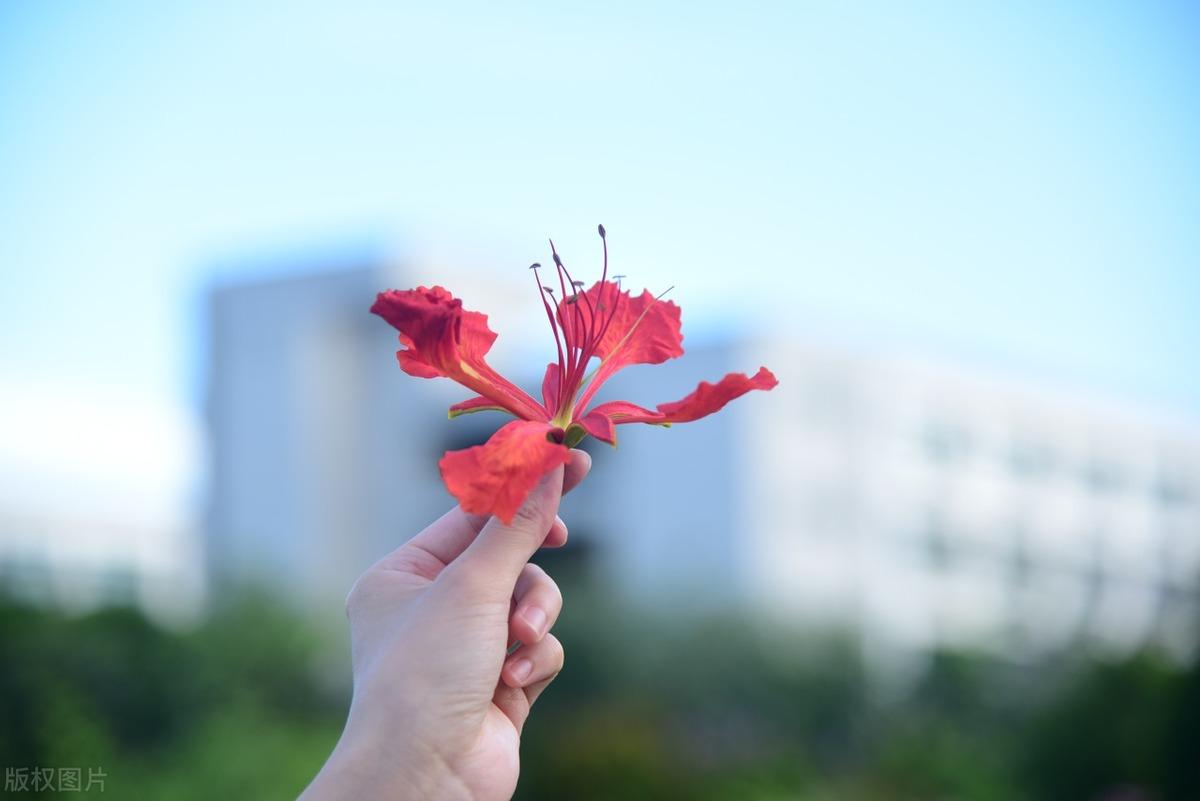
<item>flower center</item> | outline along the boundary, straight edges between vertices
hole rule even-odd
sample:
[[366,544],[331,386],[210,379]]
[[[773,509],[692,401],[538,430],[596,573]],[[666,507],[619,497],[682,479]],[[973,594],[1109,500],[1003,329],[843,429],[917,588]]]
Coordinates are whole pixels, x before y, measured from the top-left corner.
[[607,279],[608,259],[606,233],[603,224],[597,228],[603,244],[603,272],[594,296],[583,289],[584,282],[574,280],[550,240],[562,301],[555,303],[555,287],[543,285],[539,272],[541,265],[535,262],[531,266],[556,344],[558,363],[555,409],[547,409],[555,425],[566,427],[571,423],[576,395],[584,382],[588,365],[616,317],[621,299],[620,276],[613,276],[616,282],[610,285]]

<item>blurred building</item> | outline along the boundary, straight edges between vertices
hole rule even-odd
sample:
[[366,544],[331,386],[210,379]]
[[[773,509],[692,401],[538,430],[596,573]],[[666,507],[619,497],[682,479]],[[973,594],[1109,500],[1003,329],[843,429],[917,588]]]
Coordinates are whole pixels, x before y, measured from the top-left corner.
[[321,602],[344,597],[357,574],[445,504],[431,456],[439,451],[429,421],[444,416],[444,409],[433,408],[419,384],[394,380],[395,340],[368,310],[376,291],[386,283],[382,269],[351,264],[346,269],[230,286],[211,294],[207,406],[210,470],[206,526],[207,566],[216,590],[249,584],[284,590],[295,598]]
[[[1194,647],[1200,612],[1200,437],[1197,425],[1036,385],[889,354],[856,352],[821,343],[727,341],[690,347],[685,358],[660,367],[633,367],[614,379],[602,395],[649,404],[680,398],[702,380],[767,363],[782,380],[774,392],[749,395],[710,419],[671,428],[622,426],[616,452],[598,444],[593,475],[564,505],[575,547],[590,546],[592,571],[630,601],[693,614],[750,605],[791,621],[850,624],[883,651],[955,643],[1037,654],[1085,639],[1122,650],[1153,640],[1182,653]],[[209,413],[212,468],[207,533],[210,572],[218,584],[264,580],[307,600],[341,599],[360,570],[436,516],[451,502],[435,472],[442,451],[481,442],[501,420],[487,412],[447,422],[444,408],[464,395],[448,382],[412,379],[396,369],[391,329],[366,312],[378,288],[404,282],[370,267],[221,288],[212,295]],[[531,387],[541,370],[523,375]]]
[[[1200,633],[1200,427],[1154,413],[963,368],[881,353],[858,353],[821,344],[760,343],[689,350],[690,378],[770,364],[782,380],[773,392],[740,400],[711,420],[624,437],[607,515],[613,536],[607,544],[611,575],[633,596],[687,610],[742,600],[789,619],[844,622],[860,629],[868,646],[884,651],[949,644],[1033,655],[1085,640],[1104,648],[1127,650],[1151,640],[1185,656]],[[673,381],[672,392],[648,395],[663,374],[628,372],[613,389],[646,400],[673,399],[689,389],[687,381]]]

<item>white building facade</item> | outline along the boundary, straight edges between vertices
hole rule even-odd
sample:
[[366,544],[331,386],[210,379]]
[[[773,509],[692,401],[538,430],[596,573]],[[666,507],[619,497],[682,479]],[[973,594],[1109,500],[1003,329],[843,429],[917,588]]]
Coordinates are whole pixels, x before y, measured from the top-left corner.
[[[1032,656],[1083,641],[1120,652],[1153,641],[1184,657],[1195,647],[1200,628],[1200,429],[1195,424],[954,367],[889,355],[854,353],[820,345],[762,343],[690,350],[688,373],[698,377],[769,364],[781,380],[775,391],[745,396],[712,419],[649,434],[635,431],[622,438],[622,453],[607,514],[624,518],[607,542],[612,574],[635,597],[697,609],[733,601],[751,603],[784,620],[845,623],[862,630],[865,643],[886,650],[953,645],[981,647]],[[649,371],[630,375],[619,392],[670,400],[687,389],[685,381],[668,380],[674,393],[650,390],[658,377]]]

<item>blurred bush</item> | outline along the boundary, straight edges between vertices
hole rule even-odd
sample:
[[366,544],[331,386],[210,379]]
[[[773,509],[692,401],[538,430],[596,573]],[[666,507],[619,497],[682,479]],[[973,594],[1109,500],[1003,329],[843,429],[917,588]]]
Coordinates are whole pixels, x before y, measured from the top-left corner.
[[0,668],[0,763],[7,767],[83,767],[102,767],[105,773],[104,791],[78,795],[144,799],[295,798],[336,741],[345,707],[345,689],[323,680],[317,657],[329,650],[301,618],[280,608],[263,596],[248,595],[226,604],[197,630],[181,633],[154,627],[135,611],[114,609],[75,619],[7,602],[0,607],[0,635],[6,654]]
[[[906,694],[882,691],[847,635],[789,632],[756,633],[734,618],[677,628],[608,606],[585,589],[576,589],[558,629],[569,653],[565,672],[543,699],[525,734],[520,799],[598,801],[685,799],[809,800],[960,799],[991,801],[1150,798],[1172,801],[1200,798],[1200,667],[1182,668],[1147,652],[1107,664],[1064,656],[1034,669],[963,653],[937,653]],[[248,594],[224,603],[201,627],[183,633],[156,628],[132,610],[113,609],[75,619],[9,602],[0,605],[0,632],[6,656],[0,666],[0,763],[8,766],[102,766],[107,774],[105,796],[147,799],[294,798],[321,764],[340,732],[348,696],[345,634],[315,631],[301,616],[260,595]]]

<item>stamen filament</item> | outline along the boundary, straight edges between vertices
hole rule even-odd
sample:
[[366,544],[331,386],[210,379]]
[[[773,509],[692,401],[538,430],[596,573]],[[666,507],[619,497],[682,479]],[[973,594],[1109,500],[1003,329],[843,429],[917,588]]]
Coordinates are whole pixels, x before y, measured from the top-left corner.
[[[567,323],[561,314],[561,302],[555,306],[559,324],[562,329],[566,350],[566,363],[563,371],[564,375],[563,384],[567,385],[567,377],[573,372],[574,356],[571,332]],[[552,238],[549,242],[552,250],[552,254],[563,295],[563,302],[565,302],[568,295],[566,288],[566,280],[563,275],[565,271],[561,259],[557,253]]]
[[558,379],[558,395],[561,399],[563,388],[563,350],[554,316],[546,297],[546,291],[550,292],[552,297],[552,290],[541,284],[538,270],[541,264],[535,263],[530,267],[533,271],[541,299],[554,335],[559,364]]
[[[603,224],[599,224],[597,229],[598,233],[602,240],[603,254],[603,266],[597,302],[597,306],[602,306],[607,279],[608,257],[606,234]],[[596,330],[598,326],[598,322],[595,314],[593,313],[590,327],[593,340],[597,343],[601,340],[596,335]]]
[[[585,356],[585,351],[591,350],[590,337],[582,343],[578,341],[583,332],[581,323],[582,309],[575,308],[572,323],[573,342],[568,345],[568,351],[573,343],[575,350],[573,364],[568,367],[569,377],[567,386],[577,386],[577,381],[590,355]],[[556,264],[569,282],[574,287],[576,283],[557,253],[551,240],[552,253]],[[595,316],[590,299],[586,293],[582,293],[590,315]],[[578,306],[578,297],[580,293],[576,293],[574,304],[568,304]],[[564,297],[566,292],[564,284]]]
[[586,370],[619,314],[625,293],[620,284],[625,275],[615,275],[611,301],[605,296],[608,289],[608,256],[606,232],[602,224],[596,228],[602,240],[603,254],[602,274],[597,289],[597,298],[593,301],[583,282],[575,280],[557,252],[553,240],[549,241],[563,299],[555,301],[553,288],[541,284],[537,272],[539,264],[530,265],[534,270],[544,308],[554,336],[558,360],[557,386],[558,392],[556,408],[547,410],[554,420],[567,420],[576,406],[576,395],[580,404],[586,405],[598,387],[594,381],[630,339],[655,302],[659,302],[673,287],[655,296],[592,371]]

